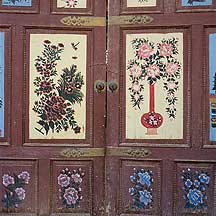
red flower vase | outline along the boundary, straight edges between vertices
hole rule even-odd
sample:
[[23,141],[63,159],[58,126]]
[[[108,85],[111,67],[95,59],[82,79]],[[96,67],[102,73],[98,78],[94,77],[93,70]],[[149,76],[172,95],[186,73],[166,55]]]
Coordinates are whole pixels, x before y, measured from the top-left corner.
[[155,108],[154,99],[155,101],[154,92],[155,88],[154,84],[150,84],[150,110],[149,112],[142,115],[141,120],[142,125],[147,128],[147,135],[157,135],[157,128],[158,128],[162,125],[163,121],[163,118],[161,114],[155,112]]

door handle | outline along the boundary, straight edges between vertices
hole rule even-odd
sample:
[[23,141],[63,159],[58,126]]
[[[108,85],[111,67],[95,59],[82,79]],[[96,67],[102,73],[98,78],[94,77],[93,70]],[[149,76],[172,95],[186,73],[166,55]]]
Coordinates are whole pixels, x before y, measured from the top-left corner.
[[105,92],[106,85],[105,81],[100,80],[96,80],[98,81],[95,81],[95,91],[99,93],[103,92],[104,90]]
[[113,80],[112,80],[108,83],[108,87],[111,92],[117,91],[119,86],[118,85],[117,81]]

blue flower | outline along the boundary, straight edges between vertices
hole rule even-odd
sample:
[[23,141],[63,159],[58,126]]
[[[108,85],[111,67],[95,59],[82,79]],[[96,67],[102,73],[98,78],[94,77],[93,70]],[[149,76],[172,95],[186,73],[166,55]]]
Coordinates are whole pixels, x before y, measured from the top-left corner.
[[200,185],[200,182],[197,180],[194,181],[194,185],[197,189]]
[[192,185],[193,184],[190,179],[187,179],[186,183],[185,181],[185,186],[188,188],[190,188]]
[[134,177],[136,176],[130,176],[130,180],[133,182],[134,182],[136,178]]
[[135,193],[135,189],[132,187],[133,188],[129,188],[129,192],[131,196],[132,195]]
[[201,183],[208,184],[209,184],[210,180],[210,178],[207,174],[203,173],[199,175],[199,179]]
[[203,196],[202,192],[196,189],[190,189],[188,195],[187,193],[187,197],[189,200],[190,204],[195,205],[193,206],[198,206],[198,205],[203,203]]
[[151,177],[148,172],[143,173],[139,172],[138,174],[139,178],[139,183],[140,181],[141,185],[145,185],[146,184],[149,188],[151,184]]
[[146,190],[142,191],[139,191],[140,197],[139,199],[141,203],[142,203],[146,206],[152,202],[152,196],[150,192]]

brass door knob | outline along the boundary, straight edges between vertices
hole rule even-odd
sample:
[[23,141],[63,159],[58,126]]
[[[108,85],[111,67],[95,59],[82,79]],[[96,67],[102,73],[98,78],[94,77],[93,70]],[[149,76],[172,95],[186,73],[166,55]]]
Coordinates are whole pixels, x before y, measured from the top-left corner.
[[105,81],[99,80],[98,79],[95,83],[95,91],[99,93],[103,92],[105,90],[106,86]]
[[112,80],[112,82],[111,80],[108,84],[108,87],[111,92],[113,92],[117,90],[118,90],[118,85],[117,81]]

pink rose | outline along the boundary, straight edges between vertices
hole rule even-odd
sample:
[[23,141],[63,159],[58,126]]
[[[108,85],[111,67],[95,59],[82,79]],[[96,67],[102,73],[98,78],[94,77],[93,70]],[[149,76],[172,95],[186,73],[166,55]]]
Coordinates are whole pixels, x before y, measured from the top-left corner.
[[148,67],[146,71],[147,71],[147,75],[148,77],[155,78],[155,77],[160,75],[160,69],[156,64],[152,64],[154,65],[151,65]]
[[78,174],[72,174],[71,178],[72,178],[75,183],[81,183],[82,181],[82,180],[81,176],[77,173]]
[[149,58],[151,55],[153,51],[152,47],[147,43],[144,43],[140,45],[138,52],[138,56],[142,58]]
[[64,196],[63,196],[66,201],[68,205],[73,205],[71,204],[75,205],[79,197],[78,196],[78,191],[74,188],[69,188],[65,190]]
[[3,180],[3,185],[7,187],[7,186],[15,183],[15,181],[13,177],[8,175],[9,174],[5,174],[5,176],[4,174],[2,178]]
[[26,184],[28,184],[30,179],[30,174],[26,171],[21,172],[18,176],[18,178],[19,178],[24,180]]
[[58,177],[58,185],[60,185],[62,187],[67,187],[70,183],[70,177],[65,174],[60,174]]
[[22,188],[16,188],[15,191],[19,199],[20,200],[24,200],[26,195],[25,194],[25,190]]
[[176,86],[177,85],[173,82],[169,82],[167,86],[168,86],[169,89],[174,89]]
[[173,46],[170,44],[166,43],[162,43],[160,46],[160,54],[163,56],[169,56],[173,54]]
[[168,63],[166,67],[166,72],[169,74],[174,74],[178,71],[179,67],[180,66],[176,63],[170,62],[172,63]]
[[142,74],[142,69],[139,65],[135,64],[130,68],[130,75],[131,75],[136,78],[141,76]]
[[132,88],[134,92],[136,92],[140,91],[140,85],[136,83],[134,84],[133,84]]

